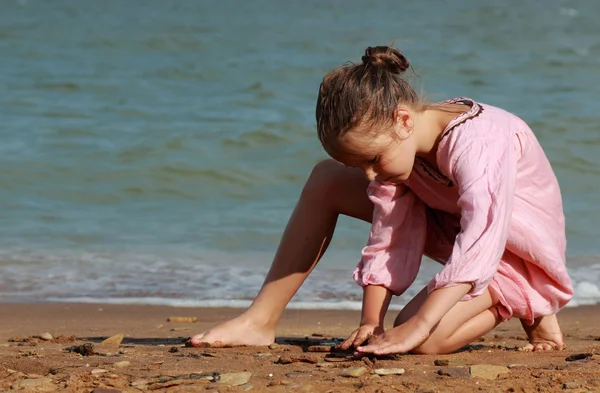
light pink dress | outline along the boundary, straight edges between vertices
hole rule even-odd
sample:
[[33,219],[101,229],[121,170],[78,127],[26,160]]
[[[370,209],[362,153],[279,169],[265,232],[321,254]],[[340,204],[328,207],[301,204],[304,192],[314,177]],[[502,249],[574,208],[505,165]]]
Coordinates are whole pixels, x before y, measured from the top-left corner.
[[373,221],[368,244],[362,251],[362,258],[353,275],[359,285],[383,285],[397,295],[402,294],[412,283],[417,275],[423,254],[443,264],[443,268],[428,285],[429,291],[462,283],[472,283],[472,288],[463,300],[468,300],[483,293],[489,287],[500,300],[499,310],[502,318],[518,317],[531,324],[536,317],[554,314],[573,297],[573,289],[565,264],[566,241],[564,216],[558,182],[540,145],[530,128],[518,117],[501,109],[465,98],[458,98],[446,102],[469,105],[470,109],[453,120],[444,130],[437,152],[438,171],[418,158],[405,187],[373,181],[368,188],[368,194],[374,205]]

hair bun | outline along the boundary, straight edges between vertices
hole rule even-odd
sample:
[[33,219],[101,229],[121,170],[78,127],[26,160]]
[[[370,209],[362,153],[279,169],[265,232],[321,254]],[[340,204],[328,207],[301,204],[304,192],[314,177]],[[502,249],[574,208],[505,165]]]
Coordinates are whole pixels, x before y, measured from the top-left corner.
[[362,56],[362,61],[365,66],[370,65],[376,67],[382,67],[395,74],[400,74],[406,71],[410,66],[410,64],[406,57],[397,49],[386,46],[377,46],[375,47],[367,47],[364,56]]

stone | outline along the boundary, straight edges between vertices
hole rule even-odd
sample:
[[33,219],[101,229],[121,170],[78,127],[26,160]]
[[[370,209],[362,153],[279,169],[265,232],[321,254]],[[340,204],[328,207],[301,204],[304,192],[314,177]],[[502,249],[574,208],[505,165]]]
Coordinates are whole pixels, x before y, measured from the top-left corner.
[[272,350],[278,349],[279,347],[279,345],[277,343],[273,343],[269,345],[268,348]]
[[29,392],[51,392],[57,390],[57,387],[50,378],[43,377],[41,378],[34,378],[16,381],[11,385],[11,389],[15,390],[19,390]]
[[450,367],[448,368],[441,369],[436,372],[440,375],[444,376],[448,376],[458,378],[467,378],[471,377],[471,375],[469,371],[469,369],[461,367]]
[[143,388],[149,384],[149,381],[145,379],[138,379],[131,382],[131,386],[139,388]]
[[53,339],[53,337],[50,333],[46,332],[39,336],[40,339],[45,341],[49,341]]
[[575,389],[583,387],[585,385],[585,381],[573,381],[571,382],[567,382],[563,383],[562,388],[565,389]]
[[497,379],[500,374],[509,373],[509,369],[505,366],[491,365],[474,365],[470,367],[470,372],[472,377],[477,377],[492,380]]
[[438,359],[434,360],[434,366],[446,367],[471,366],[471,363],[465,360],[459,359]]
[[280,356],[276,363],[279,364],[288,364],[300,362],[315,364],[319,362],[319,358],[313,355],[301,354],[289,354]]
[[250,372],[242,372],[238,373],[228,373],[220,374],[220,378],[219,383],[225,385],[234,386],[238,386],[246,384],[251,379],[252,373]]
[[510,364],[506,367],[510,369],[516,368],[519,368],[526,367],[526,365],[522,364]]
[[96,369],[92,369],[91,372],[92,375],[98,375],[103,374],[108,372],[109,371],[105,369],[95,368]]
[[128,361],[120,361],[113,364],[115,366],[113,367],[122,368],[128,367],[132,364]]
[[401,375],[405,373],[405,370],[401,368],[380,368],[373,370],[376,375],[384,376],[387,375]]
[[366,367],[354,367],[356,368],[351,368],[345,369],[338,375],[345,377],[350,377],[357,378],[363,375],[368,372],[368,371]]
[[118,347],[121,343],[125,335],[121,334],[117,334],[108,338],[101,342],[102,345],[111,346],[116,346]]

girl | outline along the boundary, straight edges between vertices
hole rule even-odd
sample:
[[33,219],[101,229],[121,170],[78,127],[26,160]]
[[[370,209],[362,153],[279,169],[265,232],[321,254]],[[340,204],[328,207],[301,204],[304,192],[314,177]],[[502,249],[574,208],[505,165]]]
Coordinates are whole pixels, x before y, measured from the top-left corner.
[[[324,148],[333,159],[316,165],[303,190],[262,288],[250,308],[240,316],[190,340],[193,345],[218,342],[234,345],[266,345],[273,342],[276,325],[285,307],[326,250],[333,233],[338,215],[343,214],[372,222],[372,230],[353,278],[364,290],[361,324],[340,347],[346,349],[352,346],[360,353],[449,353],[457,350],[490,331],[501,322],[514,317],[519,317],[530,341],[525,350],[561,349],[565,347],[555,313],[572,298],[573,290],[565,265],[566,240],[560,190],[550,165],[533,133],[521,119],[501,109],[466,98],[459,98],[440,103],[424,103],[401,76],[410,66],[405,56],[395,49],[383,46],[367,49],[360,65],[346,64],[325,76],[319,90],[316,113],[318,135]],[[398,315],[392,329],[384,332],[383,320],[392,295],[401,295],[415,279],[423,254],[443,264],[443,269]]]

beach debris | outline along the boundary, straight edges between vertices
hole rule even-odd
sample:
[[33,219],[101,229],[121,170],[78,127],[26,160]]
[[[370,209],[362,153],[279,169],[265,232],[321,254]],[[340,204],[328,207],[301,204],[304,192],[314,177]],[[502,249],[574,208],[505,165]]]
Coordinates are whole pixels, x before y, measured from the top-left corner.
[[374,369],[373,372],[377,375],[381,376],[392,375],[401,375],[405,373],[405,369],[401,368],[377,368],[379,369]]
[[582,353],[578,354],[574,354],[569,356],[564,359],[569,362],[574,361],[587,361],[591,359],[593,355],[593,353]]
[[51,392],[57,390],[57,387],[50,378],[43,377],[41,378],[32,378],[23,380],[15,381],[11,386],[11,390],[18,390],[30,392]]
[[316,356],[312,355],[302,354],[287,354],[279,357],[275,362],[277,364],[288,364],[301,362],[313,364],[318,364],[319,360]]
[[131,363],[128,361],[121,361],[113,364],[114,367],[121,368],[125,368],[131,366]]
[[471,366],[471,363],[469,361],[461,359],[438,359],[434,360],[434,366],[447,367]]
[[275,343],[273,343],[269,345],[268,348],[272,350],[278,349],[280,347],[279,344]]
[[318,345],[312,345],[314,346],[309,346],[307,349],[308,352],[330,352],[334,350],[335,348],[335,346]]
[[117,334],[110,337],[109,337],[101,342],[102,345],[111,346],[116,346],[118,347],[121,343],[125,335],[121,334]]
[[170,348],[168,352],[172,353],[176,353],[179,352],[179,348],[175,346],[174,346]]
[[474,365],[470,367],[470,372],[472,377],[479,377],[484,379],[488,379],[492,380],[497,379],[499,375],[509,373],[509,369],[505,366],[491,365]]
[[72,346],[65,349],[69,352],[72,352],[77,353],[83,356],[88,356],[95,355],[96,353],[94,349],[94,347],[92,343],[85,343],[81,345]]
[[339,375],[343,377],[347,377],[358,378],[368,372],[368,368],[360,366],[362,367],[360,367],[348,368],[341,371]]
[[173,316],[167,318],[167,322],[182,323],[193,323],[198,321],[198,318],[196,317],[182,316]]
[[437,371],[438,375],[454,377],[458,378],[462,378],[471,377],[471,375],[469,369],[462,367],[447,367],[449,368],[444,368]]
[[48,341],[53,340],[53,336],[50,333],[46,332],[38,336],[33,336],[35,337],[45,341]]

